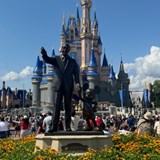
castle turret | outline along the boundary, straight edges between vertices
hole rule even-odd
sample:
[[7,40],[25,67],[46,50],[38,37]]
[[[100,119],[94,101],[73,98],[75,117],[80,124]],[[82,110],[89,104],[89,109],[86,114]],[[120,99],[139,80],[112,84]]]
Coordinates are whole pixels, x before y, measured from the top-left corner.
[[90,59],[90,53],[92,45],[92,38],[91,27],[90,12],[91,4],[91,0],[81,0],[82,12],[81,29],[81,37],[80,35],[81,41],[81,66],[82,70],[85,69],[86,65],[87,67]]
[[108,81],[109,73],[109,67],[108,62],[106,57],[105,48],[104,51],[104,55],[102,60],[102,64],[100,74],[100,78],[102,81],[106,81],[107,82]]
[[111,80],[115,80],[116,78],[115,77],[115,73],[113,67],[113,65],[111,65],[110,68],[109,79]]
[[113,65],[110,65],[110,69],[108,81],[110,83],[112,92],[114,91],[116,80],[115,73],[113,67]]
[[129,85],[130,81],[129,80],[128,75],[126,72],[125,74],[123,62],[122,59],[121,59],[119,71],[118,76],[118,80],[120,85],[120,89],[122,89],[122,88],[128,91],[129,91]]
[[76,19],[76,24],[78,33],[80,33],[80,22],[79,9],[77,4],[77,8]]
[[129,85],[130,81],[129,80],[128,75],[126,72],[125,74],[123,62],[122,59],[121,59],[119,71],[118,76],[119,90],[123,91],[125,95],[124,105],[125,107],[129,107],[131,104],[129,92]]
[[100,73],[101,69],[101,61],[102,47],[101,37],[98,35],[99,30],[98,29],[98,23],[96,15],[96,11],[94,11],[94,18],[92,28],[92,44],[94,48],[96,60],[97,62],[97,72]]
[[104,56],[102,62],[102,67],[109,67],[108,62],[106,56],[105,49],[104,51]]
[[38,55],[36,65],[33,72],[34,74],[32,78],[33,95],[32,100],[32,106],[39,107],[40,105],[40,92],[41,94],[40,89],[40,85],[42,78],[42,71],[43,61],[40,61],[39,57]]
[[3,81],[1,95],[1,107],[4,109],[6,106],[6,94],[5,81]]
[[94,89],[94,87],[98,80],[97,65],[95,57],[94,50],[92,49],[91,51],[90,60],[86,74],[87,75],[87,79],[89,83],[89,87]]
[[98,23],[96,15],[96,11],[94,11],[94,18],[92,27],[92,31],[93,37],[94,39],[98,39]]
[[99,35],[97,43],[99,53],[101,56],[102,50],[102,44],[101,37]]
[[12,106],[13,98],[13,93],[10,87],[7,87],[6,94],[6,107],[9,108]]
[[65,43],[66,39],[66,29],[65,18],[63,16],[62,29],[60,36],[61,45]]

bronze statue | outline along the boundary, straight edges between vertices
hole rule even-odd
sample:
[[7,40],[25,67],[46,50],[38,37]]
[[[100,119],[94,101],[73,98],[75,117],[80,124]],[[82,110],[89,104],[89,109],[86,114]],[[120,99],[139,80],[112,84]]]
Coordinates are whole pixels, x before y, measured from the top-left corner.
[[[84,96],[82,98],[81,93],[79,90],[79,95],[81,100],[83,103],[82,111],[83,117],[86,120],[87,126],[86,126],[82,129],[85,131],[90,131],[94,130],[95,131],[99,131],[99,127],[98,129],[95,119],[95,113],[97,110],[97,103],[98,102],[94,101],[95,95],[94,90],[89,88],[90,89],[88,89],[84,92]],[[90,120],[93,122],[93,126],[91,126],[90,121]]]
[[46,51],[42,46],[41,51],[41,53],[43,58],[45,62],[53,65],[56,73],[54,78],[55,82],[53,87],[54,87],[56,99],[55,105],[53,113],[54,113],[52,120],[52,124],[49,132],[54,132],[58,131],[58,127],[60,116],[61,103],[63,98],[64,98],[65,119],[65,125],[66,131],[71,131],[70,125],[71,121],[71,107],[72,95],[74,87],[74,82],[75,80],[76,88],[78,91],[80,88],[79,71],[79,67],[75,60],[71,58],[68,54],[70,50],[70,45],[68,44],[63,44],[61,47],[60,54],[59,56],[49,57],[48,56]]

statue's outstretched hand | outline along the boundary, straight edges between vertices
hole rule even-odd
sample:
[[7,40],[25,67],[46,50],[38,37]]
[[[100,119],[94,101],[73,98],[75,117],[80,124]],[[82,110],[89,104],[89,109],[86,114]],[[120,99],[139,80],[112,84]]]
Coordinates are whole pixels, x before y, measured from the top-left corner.
[[41,49],[41,52],[42,56],[47,56],[47,52],[44,48],[43,46]]

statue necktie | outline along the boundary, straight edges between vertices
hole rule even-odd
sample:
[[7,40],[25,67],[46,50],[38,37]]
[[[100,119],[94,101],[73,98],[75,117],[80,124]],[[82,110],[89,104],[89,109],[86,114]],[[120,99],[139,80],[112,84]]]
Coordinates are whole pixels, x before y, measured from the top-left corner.
[[62,57],[62,62],[64,67],[66,64],[66,58],[64,57]]

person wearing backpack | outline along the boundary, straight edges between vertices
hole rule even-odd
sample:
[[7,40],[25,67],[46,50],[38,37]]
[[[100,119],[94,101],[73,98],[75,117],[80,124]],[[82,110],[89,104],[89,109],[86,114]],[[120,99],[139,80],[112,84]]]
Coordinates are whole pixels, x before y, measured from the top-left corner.
[[155,136],[158,138],[160,138],[160,114],[158,114],[157,120],[154,125]]
[[46,134],[50,129],[50,128],[52,121],[52,114],[49,110],[47,113],[47,115],[43,120],[42,127],[45,131]]
[[137,132],[138,134],[142,134],[147,133],[149,135],[153,136],[154,134],[154,121],[152,119],[152,113],[148,111],[147,111],[139,121],[138,120],[137,127]]

